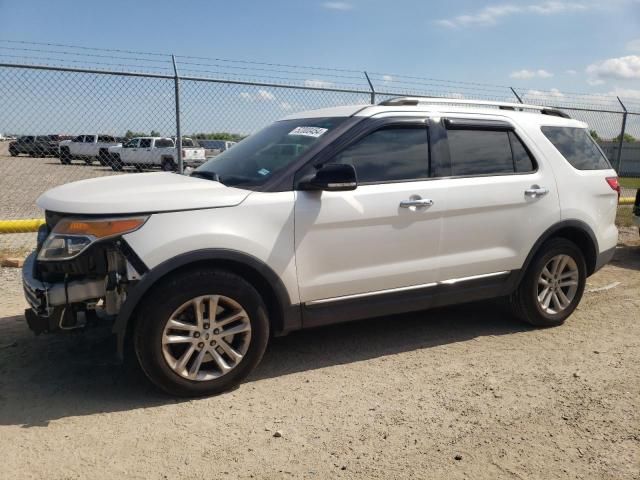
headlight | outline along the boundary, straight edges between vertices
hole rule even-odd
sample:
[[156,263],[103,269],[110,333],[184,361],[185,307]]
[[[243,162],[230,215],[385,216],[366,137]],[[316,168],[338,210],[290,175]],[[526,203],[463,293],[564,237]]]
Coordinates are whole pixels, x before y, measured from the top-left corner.
[[88,220],[84,219],[63,219],[59,221],[44,243],[38,255],[38,260],[47,261],[69,260],[75,257],[96,241],[117,236],[135,231],[145,223],[148,217],[139,217]]

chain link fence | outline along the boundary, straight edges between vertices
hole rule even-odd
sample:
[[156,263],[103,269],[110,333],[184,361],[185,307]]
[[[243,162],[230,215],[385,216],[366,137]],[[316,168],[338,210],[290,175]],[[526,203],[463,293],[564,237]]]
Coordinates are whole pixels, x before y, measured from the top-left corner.
[[[237,141],[276,120],[294,112],[340,105],[377,103],[396,96],[411,95],[530,103],[561,108],[574,118],[585,121],[622,178],[623,197],[633,197],[640,181],[640,105],[613,97],[534,90],[519,91],[511,87],[351,70],[293,66],[200,57],[174,57],[160,54],[56,45],[13,42],[8,48],[0,42],[0,86],[0,233],[0,253],[21,253],[32,248],[35,240],[32,230],[42,213],[36,205],[37,196],[55,186],[82,179],[157,169],[180,170],[183,166],[194,165],[229,148]],[[622,223],[631,221],[631,206],[620,206]]]

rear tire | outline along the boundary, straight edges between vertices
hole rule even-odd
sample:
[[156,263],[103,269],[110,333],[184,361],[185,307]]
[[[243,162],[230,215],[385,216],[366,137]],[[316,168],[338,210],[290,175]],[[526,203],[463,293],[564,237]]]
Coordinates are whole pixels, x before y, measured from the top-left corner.
[[109,163],[109,154],[107,150],[103,149],[102,148],[99,152],[98,159],[99,164],[103,166],[107,166]]
[[535,326],[546,327],[561,325],[574,312],[582,297],[586,281],[586,263],[581,250],[572,242],[563,238],[554,238],[544,243],[531,262],[519,286],[510,298],[510,304],[515,315],[522,320]]
[[163,158],[161,162],[161,169],[164,171],[169,171],[174,172],[177,170],[177,166],[172,158]]
[[[153,384],[171,395],[190,397],[216,394],[231,389],[242,381],[259,363],[265,351],[269,337],[269,322],[263,300],[252,285],[236,274],[222,270],[192,270],[177,274],[167,279],[145,298],[140,307],[133,333],[133,345],[140,367]],[[239,318],[229,322],[230,317]],[[233,330],[234,334],[224,335]]]
[[64,165],[69,165],[71,162],[72,157],[68,148],[61,148],[60,151],[60,162]]
[[14,157],[18,155],[18,154],[17,150],[13,149],[9,149],[9,151],[10,155]]

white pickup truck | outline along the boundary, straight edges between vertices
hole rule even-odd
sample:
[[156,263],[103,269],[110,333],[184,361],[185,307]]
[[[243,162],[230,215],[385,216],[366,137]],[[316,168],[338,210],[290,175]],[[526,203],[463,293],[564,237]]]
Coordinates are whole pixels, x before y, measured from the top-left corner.
[[[178,163],[178,155],[174,139],[165,137],[135,137],[123,145],[109,148],[110,164],[113,170],[118,171],[125,166],[134,166],[139,169],[158,167],[166,171],[176,171]],[[192,139],[184,138],[182,142],[182,157],[184,166],[197,166],[205,162],[205,149],[196,147]]]
[[64,140],[59,143],[59,158],[61,163],[66,165],[70,164],[73,159],[82,159],[88,164],[92,164],[94,160],[98,159],[101,164],[105,164],[108,159],[108,150],[110,147],[123,145],[114,136],[90,134],[92,135],[80,135],[70,140]]

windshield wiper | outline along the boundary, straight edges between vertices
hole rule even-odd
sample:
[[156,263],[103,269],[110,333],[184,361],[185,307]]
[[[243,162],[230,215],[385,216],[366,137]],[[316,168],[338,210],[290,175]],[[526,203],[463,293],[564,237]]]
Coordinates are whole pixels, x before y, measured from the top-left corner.
[[204,171],[194,170],[190,175],[190,176],[195,177],[206,179],[222,183],[218,174],[212,171]]

